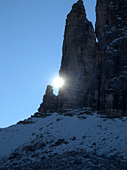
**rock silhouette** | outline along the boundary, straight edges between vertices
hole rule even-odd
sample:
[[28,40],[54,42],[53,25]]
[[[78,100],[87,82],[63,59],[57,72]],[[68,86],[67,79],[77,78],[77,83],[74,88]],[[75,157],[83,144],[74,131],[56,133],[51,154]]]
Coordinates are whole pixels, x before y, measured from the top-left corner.
[[48,85],[46,91],[46,93],[43,97],[43,101],[40,106],[38,110],[39,112],[46,113],[50,113],[51,111],[51,113],[55,111],[56,111],[57,98],[58,97],[54,95],[53,92],[53,87],[50,85]]
[[[78,0],[72,7],[72,9],[67,17],[64,36],[61,66],[59,72],[59,76],[63,78],[65,82],[63,87],[59,89],[57,100],[55,98],[55,105],[54,109],[59,112],[68,109],[72,109],[82,107],[90,107],[108,115],[114,116],[118,116],[127,115],[127,47],[127,11],[127,1],[109,0],[106,1],[102,0],[97,0],[96,9],[96,19],[95,32],[91,22],[86,18],[86,14],[84,6],[82,0]],[[44,111],[40,109],[47,102],[44,99],[42,104],[39,111]],[[96,37],[99,40],[96,43]],[[54,94],[51,92],[52,96]]]

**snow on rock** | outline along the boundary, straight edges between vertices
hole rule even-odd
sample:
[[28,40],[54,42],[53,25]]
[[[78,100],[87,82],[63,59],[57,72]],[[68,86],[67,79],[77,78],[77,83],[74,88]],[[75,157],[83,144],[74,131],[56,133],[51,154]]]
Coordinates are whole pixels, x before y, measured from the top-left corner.
[[22,124],[17,124],[7,128],[0,129],[0,168],[9,167],[13,159],[13,165],[18,166],[17,161],[21,163],[25,160],[24,167],[25,163],[32,162],[40,162],[43,157],[48,158],[54,155],[62,155],[69,152],[71,153],[75,151],[76,152],[82,151],[86,153],[96,153],[96,155],[105,155],[106,157],[110,157],[116,155],[120,157],[125,161],[127,161],[127,117],[115,118],[108,118],[101,115],[97,114],[97,112],[92,112],[88,109],[76,110],[72,110],[67,112],[63,114],[53,113],[48,116],[44,117],[39,113],[41,117],[34,117],[30,118],[27,124],[22,122]]

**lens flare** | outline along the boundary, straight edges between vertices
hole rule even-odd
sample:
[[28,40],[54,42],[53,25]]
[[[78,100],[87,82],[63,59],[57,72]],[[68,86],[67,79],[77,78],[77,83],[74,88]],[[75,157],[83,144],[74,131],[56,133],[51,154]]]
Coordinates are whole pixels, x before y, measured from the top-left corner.
[[63,79],[59,77],[55,77],[53,81],[53,86],[55,86],[57,88],[62,87],[64,83]]

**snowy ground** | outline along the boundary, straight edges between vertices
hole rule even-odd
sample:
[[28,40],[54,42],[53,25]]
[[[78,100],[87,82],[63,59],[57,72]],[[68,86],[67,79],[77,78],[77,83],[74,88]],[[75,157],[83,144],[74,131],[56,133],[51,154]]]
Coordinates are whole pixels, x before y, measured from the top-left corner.
[[123,169],[125,168],[125,164],[127,161],[127,117],[117,118],[105,118],[98,114],[87,109],[78,110],[69,111],[63,114],[54,113],[47,116],[42,115],[44,114],[36,114],[36,116],[28,119],[20,123],[7,128],[0,129],[0,169],[5,168],[9,169],[10,165],[16,167],[17,167],[21,164],[25,166],[26,164],[34,162],[38,162],[39,163],[42,158],[46,158],[47,160],[54,155],[62,155],[66,153],[78,152],[79,153],[87,153],[100,156],[101,157],[103,155],[108,158],[114,156],[121,158],[124,164]]

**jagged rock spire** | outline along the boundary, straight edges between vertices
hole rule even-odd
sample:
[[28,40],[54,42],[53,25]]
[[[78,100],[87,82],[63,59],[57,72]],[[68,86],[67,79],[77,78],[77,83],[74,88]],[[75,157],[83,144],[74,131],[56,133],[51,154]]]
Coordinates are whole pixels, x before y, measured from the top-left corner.
[[[84,39],[85,38],[83,34],[84,34],[83,32],[84,30],[82,29],[87,29],[86,26],[87,28],[88,19],[87,21],[85,9],[83,3],[83,2],[84,1],[80,0],[72,6],[72,10],[70,12],[67,16],[66,24],[65,29],[64,37],[63,48],[63,55],[62,60],[65,58],[63,57],[70,53],[72,56],[72,51],[69,50],[73,50],[71,44],[74,39],[75,39],[75,44],[76,42],[77,41],[83,41],[79,43],[83,43]],[[61,69],[63,67],[62,63],[61,65]],[[86,24],[83,23],[86,21]],[[80,35],[77,34],[79,33]],[[82,36],[82,40],[81,38]],[[79,37],[76,37],[77,36]]]
[[47,85],[46,93],[43,97],[43,101],[40,106],[38,110],[40,112],[44,113],[48,113],[55,112],[56,111],[57,99],[57,95],[56,97],[53,93],[53,87],[51,85]]
[[83,1],[82,0],[78,0],[77,3],[75,3],[72,7],[72,9],[70,13],[77,13],[85,16],[86,17],[85,9],[83,3]]
[[97,0],[96,11],[96,35],[98,39],[98,43],[96,43],[96,39],[92,23],[87,20],[86,15],[85,9],[82,0],[78,0],[72,7],[72,9],[67,17],[64,36],[63,47],[63,53],[60,71],[59,72],[60,76],[64,79],[64,87],[59,89],[59,93],[57,97],[53,95],[51,86],[48,86],[46,93],[44,96],[43,101],[39,109],[40,112],[46,112],[50,111],[57,110],[57,111],[66,109],[80,107],[81,105],[91,107],[99,110],[109,115],[116,116],[127,115],[127,47],[127,6],[127,0]]
[[96,63],[95,60],[95,48],[96,42],[94,34],[94,30],[92,24],[92,23],[87,20],[86,15],[85,9],[82,0],[78,0],[72,7],[72,9],[68,15],[67,16],[64,38],[63,47],[63,53],[60,71],[60,76],[64,78],[65,84],[63,88],[59,90],[58,101],[58,108],[64,108],[62,109],[78,107],[82,104],[81,103],[83,98],[89,87],[90,86],[93,72]]

